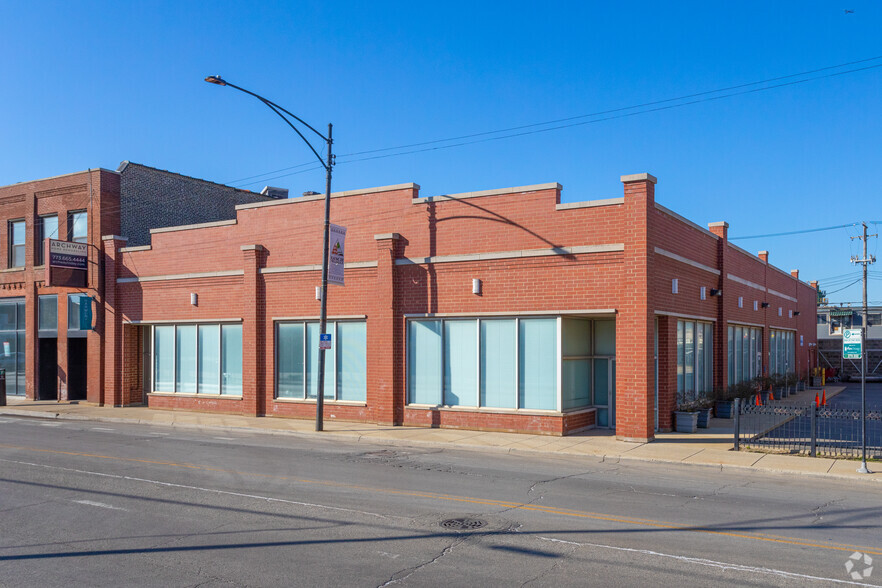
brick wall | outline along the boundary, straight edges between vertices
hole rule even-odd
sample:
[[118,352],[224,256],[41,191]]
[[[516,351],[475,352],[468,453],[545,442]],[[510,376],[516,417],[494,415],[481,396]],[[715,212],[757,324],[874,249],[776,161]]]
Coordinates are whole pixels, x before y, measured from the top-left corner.
[[126,161],[119,165],[121,202],[120,215],[121,224],[120,231],[107,231],[102,234],[121,234],[128,238],[129,247],[150,244],[150,228],[156,228],[210,222],[235,218],[235,205],[273,200],[259,194]]

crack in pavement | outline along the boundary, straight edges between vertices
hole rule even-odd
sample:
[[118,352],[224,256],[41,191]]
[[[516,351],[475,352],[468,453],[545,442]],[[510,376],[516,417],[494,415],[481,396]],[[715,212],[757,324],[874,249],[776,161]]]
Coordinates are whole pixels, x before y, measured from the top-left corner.
[[[551,573],[556,569],[560,567],[569,560],[570,557],[583,546],[579,545],[572,545],[569,553],[563,555],[558,558],[553,565],[552,565],[546,570],[540,573],[534,577],[527,580],[521,584],[521,588],[524,588],[529,585],[534,583]],[[538,534],[533,537],[539,538]]]
[[378,588],[382,588],[405,580],[418,571],[438,561],[446,555],[450,553],[453,549],[467,540],[469,536],[464,536],[454,540],[441,551],[442,552],[430,560],[421,564],[395,572],[390,578],[390,580],[378,586]]
[[540,485],[549,484],[558,481],[585,475],[589,475],[597,472],[590,470],[589,471],[581,472],[565,476],[560,476],[553,478],[545,480],[540,480],[536,482],[531,485],[527,492],[528,495],[532,493],[536,488],[536,487]]

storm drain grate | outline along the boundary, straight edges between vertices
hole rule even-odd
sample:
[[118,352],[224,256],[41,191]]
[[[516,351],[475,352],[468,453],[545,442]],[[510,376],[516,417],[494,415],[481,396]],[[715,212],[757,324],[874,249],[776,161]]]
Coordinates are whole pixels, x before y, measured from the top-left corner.
[[447,529],[456,530],[472,530],[481,528],[486,526],[487,522],[483,520],[472,518],[455,518],[451,519],[448,519],[441,521],[440,526]]

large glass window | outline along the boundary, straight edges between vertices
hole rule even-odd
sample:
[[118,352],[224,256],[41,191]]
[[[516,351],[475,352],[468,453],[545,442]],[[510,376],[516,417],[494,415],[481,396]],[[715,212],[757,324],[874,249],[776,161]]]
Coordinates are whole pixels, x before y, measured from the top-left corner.
[[43,295],[38,297],[38,331],[47,333],[45,336],[52,337],[57,336],[58,320],[58,306],[57,295]]
[[677,328],[677,362],[678,402],[689,402],[711,392],[713,387],[713,324],[695,321],[678,321]]
[[23,299],[0,300],[0,369],[6,370],[6,391],[8,395],[22,396],[25,392],[25,304]]
[[25,220],[17,220],[8,222],[9,246],[9,252],[8,267],[25,267]]
[[87,211],[76,211],[69,213],[68,221],[68,228],[69,232],[68,237],[69,241],[84,243],[88,242],[88,234]]
[[191,394],[219,394],[242,395],[242,325],[200,324],[196,325],[156,325],[153,329],[153,389],[157,392],[173,392]]
[[528,319],[519,321],[519,353],[518,357],[519,379],[519,407],[527,409],[556,410],[557,406],[557,319]]
[[478,344],[477,323],[473,320],[449,320],[444,322],[444,395],[443,404],[450,406],[477,406],[478,356],[477,348]]
[[220,374],[220,325],[198,325],[198,393],[213,394],[219,394]]
[[242,325],[221,325],[221,359],[222,381],[221,394],[235,395],[242,396]]
[[[594,401],[593,361],[600,355],[606,363],[615,355],[615,323],[611,320],[600,321],[565,317],[541,318],[519,318],[412,320],[408,322],[407,361],[408,403],[415,404],[537,410],[566,410],[591,406]],[[603,393],[610,390],[608,381]]]
[[481,406],[497,408],[516,408],[516,372],[515,367],[517,342],[515,328],[515,320],[495,319],[491,320],[481,320],[480,325],[481,336],[480,357],[480,398]]
[[795,353],[795,333],[792,331],[788,331],[772,329],[770,332],[770,374],[775,375],[786,375],[796,372],[794,361]]
[[751,380],[759,376],[762,368],[761,356],[762,340],[762,328],[734,325],[729,325],[728,330],[728,383],[731,385]]
[[[318,382],[319,322],[279,322],[276,326],[276,397],[281,398],[315,398]],[[332,349],[325,352],[324,399],[365,402],[367,382],[366,377],[367,368],[366,353],[367,346],[365,322],[327,322],[326,332],[332,334]]]
[[58,239],[58,215],[49,215],[37,217],[36,229],[35,254],[35,265],[39,266],[44,264],[45,241],[48,239]]

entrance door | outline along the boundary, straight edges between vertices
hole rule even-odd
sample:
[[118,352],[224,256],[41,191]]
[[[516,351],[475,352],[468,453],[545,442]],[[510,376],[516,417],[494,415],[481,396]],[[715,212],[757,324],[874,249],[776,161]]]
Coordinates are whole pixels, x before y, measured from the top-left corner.
[[68,338],[68,396],[69,400],[86,400],[87,366],[87,338]]
[[594,405],[596,409],[596,423],[598,427],[615,428],[615,358],[594,358],[593,365]]
[[57,400],[58,396],[58,390],[57,386],[58,380],[57,343],[57,338],[39,338],[38,368],[39,372],[39,379],[38,400]]

